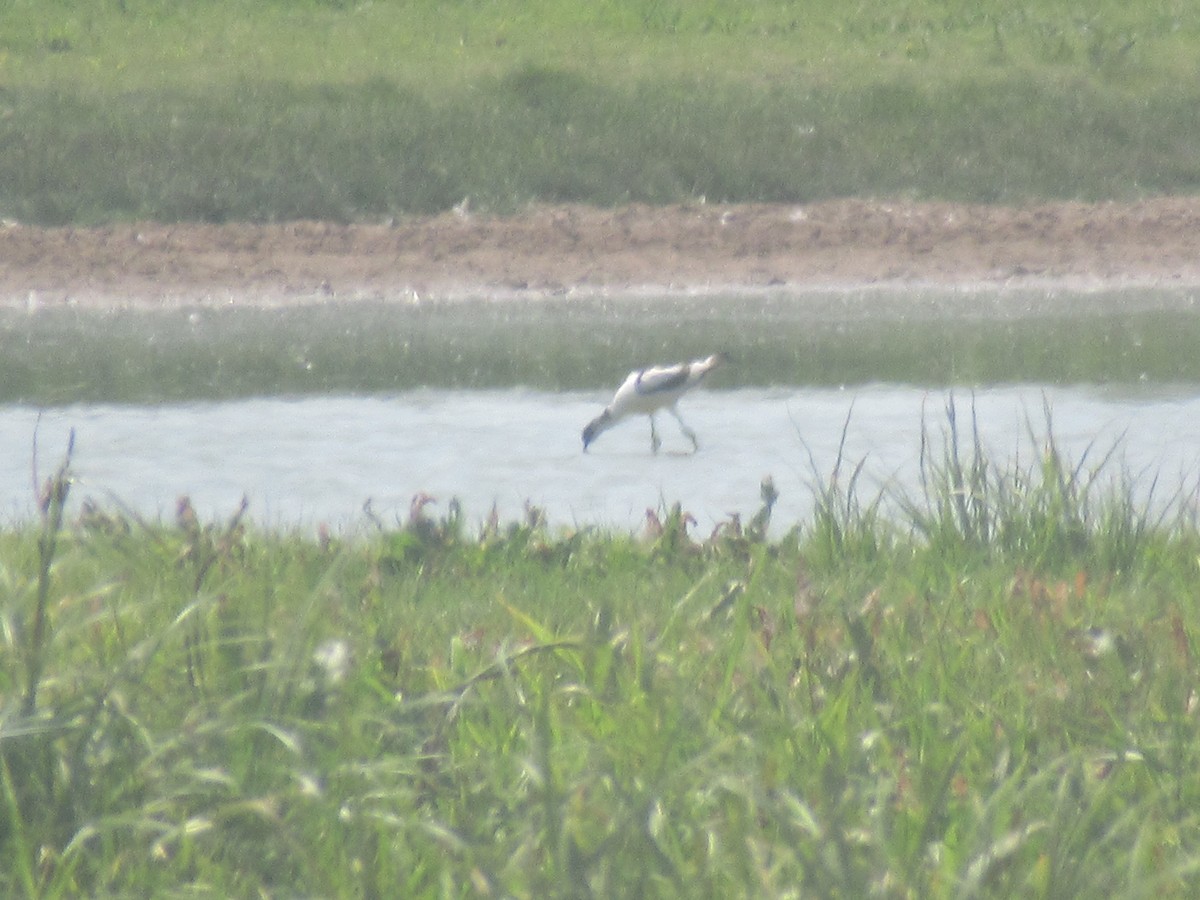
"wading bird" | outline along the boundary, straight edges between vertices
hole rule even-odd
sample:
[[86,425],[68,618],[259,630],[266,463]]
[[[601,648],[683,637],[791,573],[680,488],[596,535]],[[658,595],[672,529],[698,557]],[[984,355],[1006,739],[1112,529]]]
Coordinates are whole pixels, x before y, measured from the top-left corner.
[[700,383],[708,373],[727,360],[726,354],[718,353],[704,359],[668,366],[656,366],[630,372],[608,406],[584,428],[582,435],[584,452],[600,434],[628,416],[640,414],[646,415],[650,418],[652,452],[657,453],[661,444],[656,428],[655,413],[665,408],[678,422],[682,432],[691,442],[694,451],[699,448],[696,435],[683,421],[675,406],[682,395]]

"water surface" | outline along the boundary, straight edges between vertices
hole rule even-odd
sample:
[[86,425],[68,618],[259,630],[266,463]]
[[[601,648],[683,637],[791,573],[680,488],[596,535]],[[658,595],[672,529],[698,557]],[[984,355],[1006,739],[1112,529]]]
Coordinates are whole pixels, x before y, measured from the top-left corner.
[[521,516],[526,502],[543,508],[555,525],[637,528],[649,510],[679,501],[705,531],[732,514],[750,515],[758,508],[760,480],[770,475],[780,492],[776,526],[803,521],[811,514],[812,484],[832,474],[845,427],[845,472],[863,459],[862,494],[918,490],[922,421],[935,439],[946,430],[945,405],[952,395],[965,433],[973,404],[984,444],[994,461],[1028,463],[1046,435],[1044,403],[1051,409],[1055,441],[1068,458],[1096,461],[1117,445],[1112,475],[1126,471],[1147,489],[1155,474],[1170,491],[1193,483],[1200,468],[1200,392],[1191,386],[1006,386],[954,392],[893,385],[867,385],[856,388],[750,388],[700,391],[684,399],[679,408],[702,442],[694,456],[669,416],[659,417],[665,452],[652,456],[646,419],[631,420],[603,435],[587,454],[581,453],[580,430],[607,400],[607,391],[555,393],[523,389],[453,391],[424,389],[377,396],[324,396],[150,405],[90,404],[45,409],[16,405],[0,406],[0,515],[12,522],[32,517],[32,441],[36,426],[42,478],[60,461],[70,428],[76,431],[74,503],[86,497],[151,518],[171,518],[178,496],[188,494],[204,519],[224,518],[247,496],[252,519],[263,526],[308,529],[324,522],[343,530],[366,527],[365,501],[386,524],[405,519],[412,496],[423,491],[438,499],[434,513],[456,496],[472,525],[482,523],[494,505],[506,521]]

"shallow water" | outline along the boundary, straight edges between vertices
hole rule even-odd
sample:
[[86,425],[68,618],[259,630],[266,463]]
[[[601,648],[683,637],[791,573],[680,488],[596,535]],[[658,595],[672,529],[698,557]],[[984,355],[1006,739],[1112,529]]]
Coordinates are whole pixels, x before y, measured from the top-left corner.
[[[706,390],[684,398],[680,412],[700,436],[701,449],[693,456],[670,416],[659,416],[665,452],[652,456],[646,419],[630,420],[602,436],[587,455],[581,452],[579,431],[607,400],[606,392],[551,393],[528,390],[451,391],[418,389],[387,396],[325,396],[156,405],[77,405],[39,411],[29,406],[0,406],[0,515],[9,522],[33,517],[32,442],[37,429],[39,475],[44,478],[62,459],[69,429],[76,429],[74,505],[89,496],[108,508],[122,506],[147,518],[172,517],[177,496],[188,494],[204,520],[224,519],[247,495],[251,519],[264,526],[308,529],[324,523],[349,532],[367,526],[364,502],[387,524],[406,518],[411,498],[423,490],[437,499],[434,514],[457,496],[472,526],[483,522],[494,504],[505,521],[521,516],[525,502],[544,508],[552,523],[629,529],[644,521],[646,511],[677,501],[695,517],[701,534],[734,513],[749,516],[759,507],[759,481],[769,474],[781,494],[774,522],[778,529],[809,518],[813,484],[833,472],[845,426],[844,477],[864,459],[860,496],[919,490],[922,420],[937,443],[946,430],[947,392],[892,385],[870,385],[850,390],[797,388]],[[969,438],[972,403],[985,447],[994,462],[1027,464],[1047,434],[1043,402],[1051,409],[1054,440],[1068,459],[1097,464],[1115,444],[1119,450],[1107,469],[1115,477],[1125,470],[1147,491],[1154,475],[1161,476],[1160,493],[1193,487],[1200,464],[1200,392],[1194,387],[1044,387],[1024,385],[955,392],[961,434]]]

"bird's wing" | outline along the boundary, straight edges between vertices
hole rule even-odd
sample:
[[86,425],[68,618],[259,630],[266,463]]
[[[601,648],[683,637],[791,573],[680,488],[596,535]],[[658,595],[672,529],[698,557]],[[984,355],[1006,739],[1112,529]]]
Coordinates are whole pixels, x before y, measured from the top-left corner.
[[671,366],[647,368],[638,373],[635,382],[635,389],[639,395],[648,395],[673,391],[680,389],[688,382],[690,369],[690,365],[685,363]]

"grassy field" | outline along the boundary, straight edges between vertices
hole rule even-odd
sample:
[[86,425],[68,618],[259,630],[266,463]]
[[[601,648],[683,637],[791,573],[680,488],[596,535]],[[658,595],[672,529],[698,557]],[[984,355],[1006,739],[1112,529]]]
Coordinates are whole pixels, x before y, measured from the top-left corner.
[[[721,386],[851,385],[882,381],[943,386],[1023,382],[1052,383],[1200,383],[1200,321],[1171,294],[1145,291],[1135,297],[1086,294],[1085,312],[1010,317],[988,316],[986,296],[973,303],[974,314],[911,315],[892,311],[887,294],[874,295],[871,316],[836,311],[815,316],[786,298],[697,299],[568,303],[326,304],[286,310],[250,309],[97,312],[58,310],[0,312],[0,402],[55,405],[80,402],[153,402],[236,398],[268,394],[389,393],[421,387],[478,388],[529,386],[561,391],[611,387],[625,372],[613,365],[705,355],[720,346],[735,360],[721,375]],[[905,295],[905,310],[920,302],[935,306],[949,295]],[[738,329],[727,326],[736,310]]]
[[0,891],[8,896],[465,896],[1192,897],[1200,886],[1200,748],[1196,710],[1200,614],[1194,601],[1200,537],[1187,497],[1151,516],[1118,488],[1096,491],[1087,471],[1053,451],[1024,469],[982,457],[960,410],[926,452],[926,493],[901,499],[902,517],[887,522],[855,491],[852,462],[816,486],[817,514],[777,541],[764,538],[773,494],[754,518],[697,536],[677,509],[642,536],[549,532],[536,513],[468,535],[454,509],[440,519],[416,506],[408,522],[347,537],[269,535],[246,529],[235,511],[227,522],[202,524],[184,503],[174,524],[146,524],[96,510],[62,523],[70,469],[47,479],[42,523],[0,533],[0,575],[7,600],[0,623]]
[[370,219],[447,209],[469,195],[476,208],[511,211],[531,201],[806,201],[844,195],[925,197],[1004,202],[1053,197],[1123,198],[1200,189],[1200,78],[1200,21],[1176,0],[1078,5],[1052,0],[1013,3],[921,0],[902,2],[677,2],[650,0],[452,2],[228,0],[11,0],[0,8],[0,216],[32,222],[83,223],[133,218],[188,220]]

